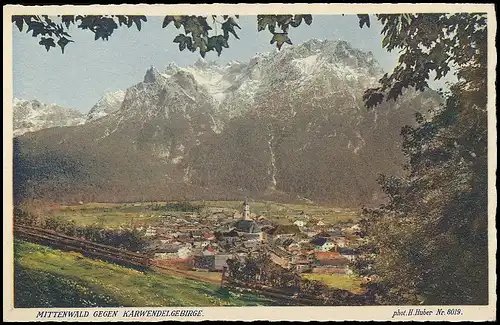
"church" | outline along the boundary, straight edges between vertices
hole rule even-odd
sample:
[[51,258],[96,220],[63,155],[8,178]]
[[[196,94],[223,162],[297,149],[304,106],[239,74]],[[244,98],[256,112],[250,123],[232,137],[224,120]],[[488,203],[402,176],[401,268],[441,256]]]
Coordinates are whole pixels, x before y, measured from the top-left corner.
[[265,234],[259,225],[255,221],[251,219],[250,207],[247,200],[245,200],[242,207],[242,211],[240,219],[232,223],[229,230],[231,231],[233,230],[238,233],[238,235],[248,240],[263,241]]

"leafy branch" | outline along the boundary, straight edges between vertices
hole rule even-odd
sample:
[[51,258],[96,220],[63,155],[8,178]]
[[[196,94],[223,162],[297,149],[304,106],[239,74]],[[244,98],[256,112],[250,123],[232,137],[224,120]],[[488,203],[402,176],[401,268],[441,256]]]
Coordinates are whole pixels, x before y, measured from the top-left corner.
[[84,15],[58,15],[60,22],[56,23],[52,18],[46,15],[39,16],[35,15],[28,15],[26,16],[12,16],[12,21],[21,33],[26,28],[26,33],[32,32],[32,36],[36,38],[40,37],[40,45],[44,46],[47,51],[56,47],[56,43],[61,49],[62,53],[64,53],[65,48],[69,43],[74,42],[68,32],[71,25],[75,25],[78,29],[88,30],[94,33],[96,39],[108,40],[115,30],[122,26],[130,27],[135,24],[138,30],[141,31],[141,21],[147,22],[146,16],[128,16],[114,15],[108,16]]
[[234,28],[241,29],[237,22],[238,15],[233,16],[225,15],[222,16],[223,22],[219,22],[216,15],[212,15],[213,22],[221,25],[222,34],[218,34],[217,30],[214,32],[212,27],[207,22],[208,17],[200,16],[165,16],[162,25],[162,29],[173,23],[176,29],[184,28],[184,33],[179,34],[174,38],[173,42],[179,44],[179,51],[187,50],[194,52],[198,49],[200,55],[204,58],[207,52],[215,50],[220,57],[223,48],[229,48],[228,42],[231,33],[237,40],[239,38]]
[[[276,44],[279,51],[284,43],[286,43],[291,45],[292,43],[291,39],[289,38],[288,33],[290,26],[295,28],[301,25],[303,20],[307,25],[311,25],[312,21],[312,15],[257,15],[257,22],[258,26],[257,29],[259,32],[267,29],[273,36],[269,44]],[[276,32],[276,27],[280,28],[281,32]]]

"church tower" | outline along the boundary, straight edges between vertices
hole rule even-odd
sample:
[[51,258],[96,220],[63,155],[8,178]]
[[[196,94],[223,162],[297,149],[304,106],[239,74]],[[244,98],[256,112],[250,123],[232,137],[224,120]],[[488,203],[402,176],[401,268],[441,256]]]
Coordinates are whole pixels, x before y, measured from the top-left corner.
[[250,220],[250,208],[248,203],[246,199],[245,200],[243,204],[242,217],[243,220]]

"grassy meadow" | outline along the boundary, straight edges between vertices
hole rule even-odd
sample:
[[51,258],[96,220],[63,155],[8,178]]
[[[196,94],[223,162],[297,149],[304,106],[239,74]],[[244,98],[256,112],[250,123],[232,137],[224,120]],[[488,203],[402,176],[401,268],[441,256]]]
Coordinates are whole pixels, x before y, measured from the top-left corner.
[[244,306],[279,305],[275,301],[255,295],[236,293],[220,288],[216,285],[153,272],[143,272],[98,260],[87,258],[78,253],[65,252],[34,244],[16,240],[14,246],[15,295],[14,299],[16,308],[71,307],[109,307],[113,306],[134,307],[187,306]]
[[[99,224],[104,227],[115,228],[121,226],[128,226],[139,223],[145,225],[154,223],[161,220],[161,216],[167,213],[172,214],[181,214],[186,212],[176,211],[165,209],[165,202],[150,202],[146,203],[92,203],[70,206],[59,206],[52,209],[50,215],[67,220],[73,220],[79,225]],[[310,204],[286,204],[270,202],[251,201],[250,206],[251,212],[259,215],[263,215],[279,224],[291,224],[300,214],[305,214],[311,217],[321,219],[328,224],[334,224],[342,222],[352,222],[357,220],[358,213],[357,209],[351,209],[319,206]],[[231,215],[236,212],[240,212],[242,207],[242,201],[190,201],[190,205],[202,207],[201,214],[210,214],[214,212],[221,212]],[[159,206],[160,210],[153,210]]]
[[360,278],[354,276],[350,276],[341,274],[326,274],[312,273],[303,274],[303,277],[310,280],[314,280],[322,282],[327,285],[334,288],[339,289],[347,290],[356,293],[360,293],[364,291],[361,287],[362,282]]

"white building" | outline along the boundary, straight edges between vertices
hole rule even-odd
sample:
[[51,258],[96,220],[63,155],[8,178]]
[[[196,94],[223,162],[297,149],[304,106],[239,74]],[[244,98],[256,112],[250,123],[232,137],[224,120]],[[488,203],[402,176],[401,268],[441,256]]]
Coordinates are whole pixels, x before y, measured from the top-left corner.
[[189,246],[185,246],[178,249],[177,253],[179,258],[187,258],[191,256],[192,254],[192,249],[190,245]]
[[145,236],[155,236],[156,234],[156,228],[150,226],[146,229]]
[[301,220],[298,220],[296,221],[292,224],[296,225],[301,228],[302,226],[303,228],[306,224],[306,222]]

